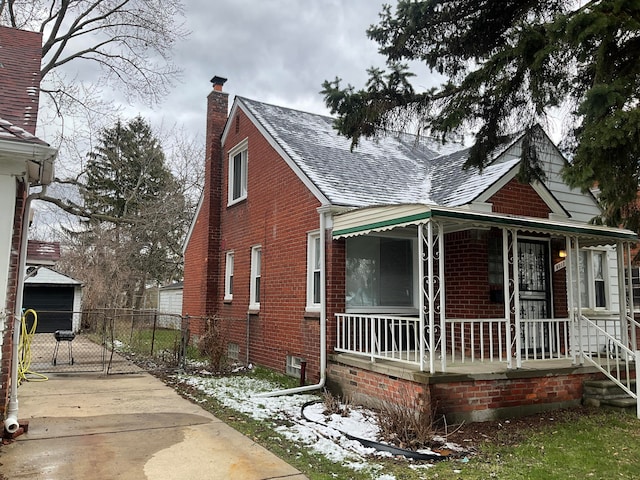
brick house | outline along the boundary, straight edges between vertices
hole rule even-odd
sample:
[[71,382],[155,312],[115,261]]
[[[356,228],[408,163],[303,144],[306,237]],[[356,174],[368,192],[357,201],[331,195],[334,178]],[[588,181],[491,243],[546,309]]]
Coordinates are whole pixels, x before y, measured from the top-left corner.
[[[326,384],[362,403],[401,400],[408,395],[453,419],[483,420],[579,403],[584,379],[599,377],[612,370],[601,358],[617,363],[617,379],[634,396],[630,383],[636,349],[630,289],[625,286],[624,254],[637,239],[633,232],[589,223],[601,210],[593,194],[570,189],[560,175],[566,161],[541,128],[512,138],[492,154],[493,162],[481,172],[461,169],[469,151],[459,145],[443,145],[405,135],[363,141],[353,152],[348,139],[337,136],[330,118],[236,97],[228,113],[228,95],[222,89],[225,78],[213,77],[214,89],[208,97],[206,175],[204,193],[185,245],[183,315],[189,315],[192,336],[202,335],[207,317],[220,318],[231,356],[299,376],[303,370],[313,389]],[[522,146],[533,145],[544,167],[546,178],[526,184],[517,181]]]
[[[26,258],[26,238],[30,206],[29,187],[49,184],[53,178],[53,164],[57,151],[35,136],[39,95],[41,48],[41,34],[4,27],[0,27],[0,136],[0,235],[0,339],[2,346],[0,356],[0,417],[7,423],[9,417],[17,412],[16,382],[14,373],[16,368],[14,341],[15,319],[19,321],[22,290],[24,265]],[[7,430],[14,430],[15,422],[8,422],[13,425]]]

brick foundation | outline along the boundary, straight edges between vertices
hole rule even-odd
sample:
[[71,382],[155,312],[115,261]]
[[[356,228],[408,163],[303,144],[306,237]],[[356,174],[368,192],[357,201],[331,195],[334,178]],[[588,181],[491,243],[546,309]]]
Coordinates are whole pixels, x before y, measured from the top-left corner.
[[584,380],[603,379],[602,374],[589,367],[567,367],[536,371],[530,370],[512,370],[506,372],[462,375],[458,374],[442,374],[430,375],[424,372],[411,371],[401,367],[370,363],[364,360],[342,355],[334,356],[327,369],[327,385],[330,390],[357,403],[375,408],[385,401],[405,405],[408,397],[415,399],[416,405],[429,401],[434,418],[445,416],[448,423],[475,422],[517,417],[581,404]]

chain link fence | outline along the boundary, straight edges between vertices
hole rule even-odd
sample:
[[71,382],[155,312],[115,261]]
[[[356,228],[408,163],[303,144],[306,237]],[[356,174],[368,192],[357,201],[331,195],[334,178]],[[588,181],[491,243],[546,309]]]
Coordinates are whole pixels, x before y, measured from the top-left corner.
[[[108,374],[127,373],[184,367],[189,337],[189,321],[178,315],[159,312],[155,310],[110,309],[80,311],[65,313],[79,319],[81,324],[72,330],[58,330],[46,333],[28,332],[26,327],[22,334],[20,358],[22,367],[27,373],[78,372],[102,372]],[[53,312],[36,312],[43,317]]]

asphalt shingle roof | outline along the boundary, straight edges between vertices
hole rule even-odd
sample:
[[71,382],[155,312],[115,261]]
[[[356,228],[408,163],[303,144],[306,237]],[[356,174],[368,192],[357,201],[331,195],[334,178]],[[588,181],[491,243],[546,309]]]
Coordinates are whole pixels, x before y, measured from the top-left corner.
[[332,204],[357,207],[419,203],[452,207],[469,203],[515,166],[520,161],[516,159],[503,162],[495,162],[484,169],[482,173],[475,169],[462,170],[462,166],[468,157],[469,149],[456,144],[441,145],[435,141],[404,134],[395,136],[390,135],[374,139],[361,139],[358,147],[351,152],[351,140],[338,134],[333,127],[333,118],[258,102],[238,96],[235,100],[241,102],[308,178],[327,198]]

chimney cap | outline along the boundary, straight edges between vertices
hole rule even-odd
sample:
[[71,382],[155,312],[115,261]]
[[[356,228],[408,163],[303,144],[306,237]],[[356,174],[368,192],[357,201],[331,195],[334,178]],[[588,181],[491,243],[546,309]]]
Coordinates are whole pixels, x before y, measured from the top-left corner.
[[214,76],[211,80],[211,83],[215,86],[222,86],[227,80],[227,78],[222,77],[218,76]]

